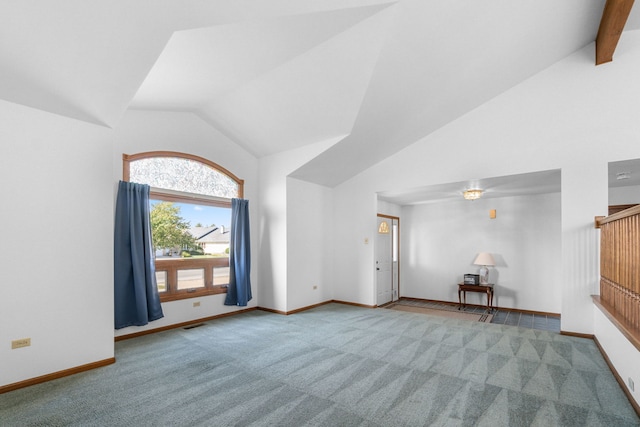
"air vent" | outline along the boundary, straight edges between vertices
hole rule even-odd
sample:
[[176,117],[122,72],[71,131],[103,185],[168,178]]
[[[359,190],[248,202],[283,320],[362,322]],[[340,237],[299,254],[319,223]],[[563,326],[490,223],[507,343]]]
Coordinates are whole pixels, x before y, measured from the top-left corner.
[[187,330],[195,328],[202,326],[204,326],[204,323],[200,323],[198,324],[190,325],[183,328],[185,330]]

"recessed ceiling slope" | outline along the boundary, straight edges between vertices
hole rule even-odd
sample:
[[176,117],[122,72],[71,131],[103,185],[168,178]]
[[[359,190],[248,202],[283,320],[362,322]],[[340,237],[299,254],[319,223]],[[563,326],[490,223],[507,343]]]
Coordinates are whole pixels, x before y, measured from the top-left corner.
[[251,81],[216,98],[199,111],[203,117],[232,139],[259,157],[330,139],[350,132],[359,110],[386,35],[385,29],[393,18],[393,8],[388,8],[373,15],[275,68],[258,76]]
[[275,17],[175,32],[164,50],[141,86],[131,104],[132,109],[196,110],[210,103],[218,97],[224,95],[293,59],[360,22],[386,6],[374,6],[317,12],[308,14]]
[[294,177],[327,186],[333,187],[404,148],[593,41],[602,11],[602,0],[530,0],[515,2],[492,0],[480,2],[435,2],[401,1],[396,7],[397,25],[391,32],[390,39],[381,53],[354,127],[350,135],[293,173]]
[[0,68],[0,97],[11,102],[102,125],[112,125],[122,113],[171,34],[162,24],[162,19],[157,23],[149,24],[146,18],[154,5],[149,1],[130,3],[120,9],[110,2],[89,2],[67,1],[46,2],[25,0],[18,2],[3,2],[0,17]]
[[635,30],[640,29],[640,7],[636,6],[635,8],[632,8],[628,18],[625,25],[625,30]]
[[[328,0],[324,1],[276,0],[252,1],[224,0],[210,1],[194,0],[82,1],[0,0],[0,99],[95,123],[113,127],[130,104],[138,108],[192,111],[249,150],[260,156],[319,141],[339,141],[294,173],[294,177],[333,187],[415,142],[563,58],[594,41],[605,0],[521,0],[517,2],[485,0],[481,2],[405,0]],[[640,10],[632,8],[626,29],[640,29]]]
[[0,0],[0,99],[80,120],[102,125],[113,126],[125,111],[174,31],[255,20],[266,20],[274,17],[304,14],[329,10],[384,3],[389,0],[335,0],[319,2],[304,2],[297,0],[274,0],[251,2],[232,0],[203,1],[199,0],[135,0],[86,1],[70,0],[43,1],[39,0]]

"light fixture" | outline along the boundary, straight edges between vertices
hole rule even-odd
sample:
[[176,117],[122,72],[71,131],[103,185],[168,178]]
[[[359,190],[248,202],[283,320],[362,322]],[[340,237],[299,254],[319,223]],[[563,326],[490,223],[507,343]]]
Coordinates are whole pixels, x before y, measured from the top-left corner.
[[480,265],[481,267],[479,272],[480,280],[480,284],[488,284],[489,275],[489,271],[488,266],[495,266],[495,262],[494,259],[490,253],[480,252],[477,256],[474,262],[474,265]]
[[469,200],[474,200],[479,199],[482,195],[483,191],[480,189],[470,189],[464,191],[463,194],[464,199]]
[[621,172],[616,174],[616,179],[618,180],[622,180],[629,179],[631,174],[631,172],[628,172],[624,171],[626,172]]

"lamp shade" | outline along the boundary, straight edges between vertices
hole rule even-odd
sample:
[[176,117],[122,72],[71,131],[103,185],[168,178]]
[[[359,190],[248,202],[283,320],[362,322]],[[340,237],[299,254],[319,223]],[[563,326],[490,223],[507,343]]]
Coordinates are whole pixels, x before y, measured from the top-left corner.
[[488,266],[495,266],[495,262],[494,259],[490,253],[482,252],[480,252],[477,256],[473,264],[475,265]]

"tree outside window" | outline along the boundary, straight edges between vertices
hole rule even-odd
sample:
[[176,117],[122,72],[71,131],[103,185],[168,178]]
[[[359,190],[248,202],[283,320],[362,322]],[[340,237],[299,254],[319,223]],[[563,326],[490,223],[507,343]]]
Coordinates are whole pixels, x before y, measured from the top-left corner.
[[154,204],[150,212],[150,220],[152,232],[152,238],[154,250],[172,251],[175,253],[182,250],[193,250],[196,246],[195,239],[189,232],[190,224],[180,216],[180,207],[171,202],[162,201]]

